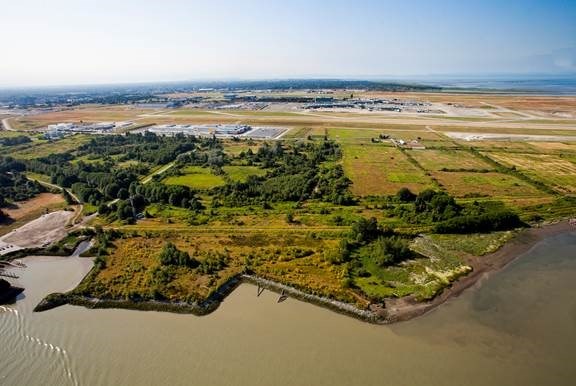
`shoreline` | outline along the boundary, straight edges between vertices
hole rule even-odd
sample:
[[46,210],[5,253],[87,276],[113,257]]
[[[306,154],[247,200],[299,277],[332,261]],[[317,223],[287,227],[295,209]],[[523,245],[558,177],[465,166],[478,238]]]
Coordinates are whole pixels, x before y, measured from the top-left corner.
[[197,316],[207,315],[215,311],[226,297],[242,283],[248,283],[312,304],[373,324],[389,324],[409,320],[425,314],[435,309],[450,299],[458,296],[467,289],[472,287],[491,274],[503,269],[507,265],[532,249],[537,243],[546,238],[575,230],[574,226],[565,221],[523,230],[495,252],[482,256],[471,256],[465,259],[465,263],[472,267],[472,271],[456,280],[430,301],[420,302],[412,296],[386,299],[383,307],[375,303],[367,310],[361,309],[351,304],[307,293],[287,285],[260,277],[243,273],[233,276],[205,300],[196,303],[172,302],[153,300],[101,299],[66,293],[54,293],[47,296],[34,308],[34,312],[41,312],[67,304],[82,306],[89,308],[114,308],[149,311],[160,311],[193,314]]
[[523,230],[496,251],[482,256],[472,256],[466,259],[465,263],[472,267],[472,271],[468,274],[459,278],[430,301],[424,302],[418,302],[411,297],[386,300],[386,309],[393,312],[389,314],[392,318],[390,323],[406,321],[425,314],[435,309],[447,301],[458,296],[467,289],[476,285],[482,280],[499,271],[515,260],[531,250],[536,244],[546,238],[576,230],[567,220],[534,228],[530,228]]

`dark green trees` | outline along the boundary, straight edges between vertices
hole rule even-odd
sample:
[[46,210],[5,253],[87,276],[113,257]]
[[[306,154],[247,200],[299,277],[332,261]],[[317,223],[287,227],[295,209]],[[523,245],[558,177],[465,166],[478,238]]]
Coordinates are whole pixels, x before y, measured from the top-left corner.
[[178,250],[174,244],[168,241],[164,246],[159,256],[160,263],[163,265],[170,265],[191,267],[193,268],[198,266],[198,261],[191,257],[187,252]]

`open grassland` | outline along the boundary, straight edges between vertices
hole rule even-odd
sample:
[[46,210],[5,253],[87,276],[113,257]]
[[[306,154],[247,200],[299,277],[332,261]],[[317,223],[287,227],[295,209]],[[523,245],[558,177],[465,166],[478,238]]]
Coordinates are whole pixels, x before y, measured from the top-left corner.
[[245,182],[249,176],[262,176],[266,174],[266,170],[260,168],[255,166],[224,166],[223,169],[224,171],[232,181],[239,182]]
[[24,130],[31,130],[45,127],[50,124],[65,122],[76,122],[131,121],[143,115],[151,112],[150,110],[137,108],[129,106],[90,106],[71,109],[66,109],[58,111],[53,111],[20,117],[12,119],[12,124],[15,129]]
[[[339,234],[333,234],[307,231],[291,232],[272,232],[241,230],[225,233],[206,230],[202,232],[189,231],[147,231],[141,230],[131,232],[130,236],[114,241],[114,247],[110,254],[103,257],[104,266],[86,278],[75,291],[82,294],[108,299],[153,299],[175,301],[200,301],[205,299],[230,278],[242,272],[250,272],[258,276],[297,288],[308,293],[351,303],[365,310],[372,301],[381,301],[386,298],[412,295],[419,299],[429,299],[453,280],[469,271],[462,259],[462,252],[452,245],[447,250],[440,242],[414,243],[413,249],[423,254],[398,266],[380,266],[366,256],[361,262],[366,274],[355,279],[352,287],[347,279],[348,264],[333,264],[327,257],[338,246]],[[187,252],[199,265],[195,267],[162,265],[159,257],[162,249],[167,242],[172,242],[179,250]],[[500,233],[497,238],[471,234],[463,243],[462,248],[486,251],[506,236]]]
[[567,160],[554,155],[540,154],[502,153],[491,152],[485,154],[499,162],[510,167],[514,167],[529,176],[545,183],[560,191],[567,193],[576,193],[576,164]]
[[484,233],[480,233],[465,235],[448,235],[450,234],[441,235],[437,234],[428,236],[433,240],[435,244],[446,250],[458,253],[464,252],[470,255],[477,256],[482,256],[496,251],[501,246],[517,234],[513,231],[499,231],[501,232]]
[[164,183],[170,185],[178,185],[187,186],[191,188],[204,190],[213,188],[214,187],[224,185],[224,179],[220,176],[214,175],[209,168],[205,168],[196,166],[189,166],[182,169],[183,175],[171,176],[168,177],[163,180]]
[[492,169],[492,166],[481,159],[466,151],[462,150],[433,150],[428,149],[424,150],[415,150],[410,153],[413,158],[424,168],[431,171],[439,171],[445,169],[452,169],[485,170]]
[[457,197],[489,197],[501,199],[506,198],[533,198],[546,196],[546,194],[538,190],[531,185],[513,176],[497,172],[488,172],[484,173],[470,172],[448,172],[437,171],[430,173],[448,193]]
[[564,154],[569,153],[576,154],[576,142],[571,143],[555,142],[530,142],[529,145],[536,149],[536,150],[540,152],[544,152],[548,153],[548,152]]
[[576,131],[573,125],[559,126],[556,127],[539,125],[529,125],[523,122],[518,124],[512,123],[504,123],[489,125],[485,123],[480,123],[477,125],[467,125],[465,126],[460,124],[449,126],[444,123],[434,127],[435,130],[442,132],[460,132],[474,134],[498,134],[502,135],[506,134],[513,135],[529,135],[552,136],[570,137],[576,139]]
[[518,152],[538,152],[537,148],[531,143],[522,141],[468,141],[454,140],[458,143],[463,147],[467,147],[468,148],[472,147],[481,150],[492,150]]
[[24,149],[16,151],[10,154],[15,158],[26,159],[31,159],[45,157],[54,154],[58,154],[77,149],[81,145],[89,141],[90,137],[86,135],[79,134],[71,136],[55,141],[41,141],[35,142],[30,146],[29,146]]
[[396,148],[379,144],[370,144],[362,145],[344,144],[343,149],[343,164],[345,172],[353,182],[352,193],[361,196],[395,194],[401,187],[407,187],[413,191],[418,192],[433,186],[432,180],[421,170],[409,161],[403,153]]
[[250,149],[252,152],[256,152],[261,145],[260,143],[253,141],[244,141],[240,142],[230,141],[226,141],[224,144],[224,150],[226,154],[233,156],[238,156],[241,152],[245,152]]

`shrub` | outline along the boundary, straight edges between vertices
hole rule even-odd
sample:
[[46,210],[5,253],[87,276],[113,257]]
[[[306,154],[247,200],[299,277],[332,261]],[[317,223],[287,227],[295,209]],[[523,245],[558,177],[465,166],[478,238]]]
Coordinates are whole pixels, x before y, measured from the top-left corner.
[[159,256],[160,263],[163,265],[172,265],[181,266],[194,267],[198,266],[198,262],[193,258],[191,258],[187,252],[178,250],[174,244],[169,241],[163,248]]
[[475,216],[461,216],[450,219],[440,223],[435,226],[435,233],[464,233],[487,232],[501,230],[506,230],[520,227],[524,225],[516,213],[506,210],[488,212]]

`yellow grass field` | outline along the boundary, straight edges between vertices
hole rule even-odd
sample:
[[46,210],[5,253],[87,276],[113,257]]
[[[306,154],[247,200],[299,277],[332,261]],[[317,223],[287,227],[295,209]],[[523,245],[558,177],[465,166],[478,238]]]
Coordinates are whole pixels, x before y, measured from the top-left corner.
[[431,173],[445,189],[452,195],[457,197],[476,196],[487,196],[500,199],[507,198],[532,198],[545,197],[546,195],[527,183],[513,176],[496,172],[481,173],[469,172],[447,172],[437,171]]
[[567,160],[555,155],[539,154],[505,153],[490,152],[485,154],[505,165],[516,168],[534,178],[542,181],[560,191],[567,193],[576,193],[576,164]]
[[410,153],[414,159],[427,170],[434,171],[439,171],[444,168],[449,169],[493,169],[493,167],[481,159],[466,151],[462,150],[437,150],[427,149],[425,150],[415,150]]

